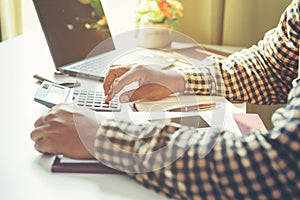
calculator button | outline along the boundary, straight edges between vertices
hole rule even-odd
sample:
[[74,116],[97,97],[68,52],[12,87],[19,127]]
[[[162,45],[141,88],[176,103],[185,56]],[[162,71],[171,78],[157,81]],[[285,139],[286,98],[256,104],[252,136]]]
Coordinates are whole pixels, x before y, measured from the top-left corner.
[[73,97],[73,101],[79,106],[80,106],[95,110],[96,111],[119,111],[120,109],[120,104],[118,100],[118,97],[113,98],[109,103],[105,103],[105,96],[104,92],[99,91],[93,92],[95,91],[90,91],[82,90],[78,89],[80,90],[74,90]]

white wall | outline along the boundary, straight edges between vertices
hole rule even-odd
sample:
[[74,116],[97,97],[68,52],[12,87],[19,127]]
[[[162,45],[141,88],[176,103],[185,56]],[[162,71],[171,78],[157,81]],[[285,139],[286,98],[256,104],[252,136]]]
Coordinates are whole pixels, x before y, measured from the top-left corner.
[[33,1],[31,0],[22,0],[22,12],[23,28],[23,32],[27,32],[31,30],[39,28],[39,26],[40,26],[37,18],[35,9],[34,8]]

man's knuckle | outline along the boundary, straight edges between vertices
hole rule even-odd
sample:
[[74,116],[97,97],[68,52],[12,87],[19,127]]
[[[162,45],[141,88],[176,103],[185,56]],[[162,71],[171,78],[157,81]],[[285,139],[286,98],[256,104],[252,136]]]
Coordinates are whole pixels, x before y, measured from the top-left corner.
[[51,126],[50,127],[54,128],[52,127],[59,128],[57,127],[62,126],[62,122],[61,122],[58,120],[52,120],[47,123]]
[[146,67],[145,65],[137,65],[137,67],[136,65],[134,69],[137,71],[143,71],[147,68]]
[[44,144],[44,141],[40,140],[36,142],[35,145],[34,144],[36,150],[41,153],[45,153],[44,147],[43,142]]
[[45,116],[44,120],[47,122],[49,122],[55,119],[56,118],[56,114],[52,113],[49,113]]

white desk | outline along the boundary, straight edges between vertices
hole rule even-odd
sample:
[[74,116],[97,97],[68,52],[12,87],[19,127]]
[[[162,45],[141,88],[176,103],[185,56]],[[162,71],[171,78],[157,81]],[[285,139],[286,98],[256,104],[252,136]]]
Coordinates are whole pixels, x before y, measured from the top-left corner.
[[53,73],[54,67],[47,47],[42,35],[38,32],[31,32],[0,44],[0,83],[1,91],[0,118],[1,122],[0,129],[0,155],[1,159],[0,174],[0,199],[7,200],[56,200],[60,199],[65,200],[79,200],[86,199],[90,200],[111,199],[141,199],[145,200],[149,199],[167,199],[145,188],[129,178],[125,175],[78,174],[73,174],[51,173],[50,168],[53,160],[53,156],[45,156],[38,153],[34,148],[34,144],[30,138],[30,134],[33,129],[33,124],[43,111],[44,107],[32,100],[38,86],[32,76],[36,73],[43,75],[48,75]]

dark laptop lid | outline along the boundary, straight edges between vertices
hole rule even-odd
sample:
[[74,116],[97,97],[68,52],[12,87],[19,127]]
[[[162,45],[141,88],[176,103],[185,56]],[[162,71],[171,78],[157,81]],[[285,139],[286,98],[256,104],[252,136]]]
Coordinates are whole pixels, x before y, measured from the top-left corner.
[[[33,0],[41,25],[43,30],[52,56],[56,67],[57,68],[85,59],[87,57],[94,56],[115,49],[112,39],[106,41],[106,39],[111,37],[111,34],[108,25],[104,25],[97,29],[97,26],[100,27],[98,23],[104,15],[103,9],[100,0],[91,0],[93,3],[93,7],[89,4],[83,4],[76,0]],[[105,40],[101,48],[94,48]]]

